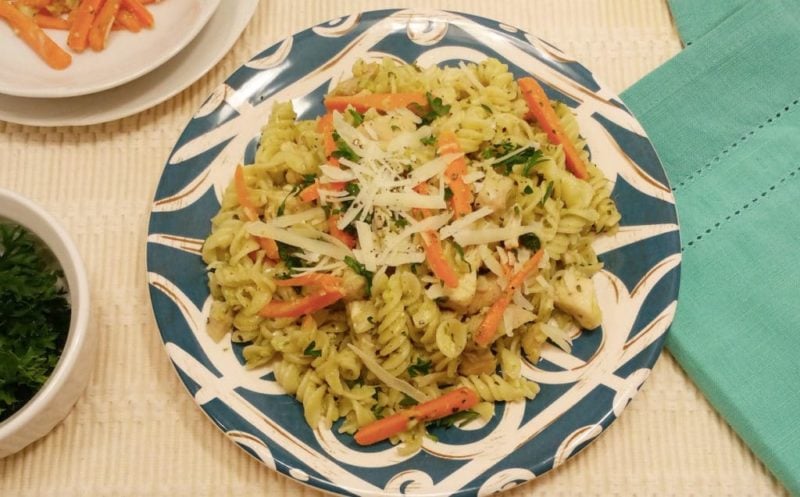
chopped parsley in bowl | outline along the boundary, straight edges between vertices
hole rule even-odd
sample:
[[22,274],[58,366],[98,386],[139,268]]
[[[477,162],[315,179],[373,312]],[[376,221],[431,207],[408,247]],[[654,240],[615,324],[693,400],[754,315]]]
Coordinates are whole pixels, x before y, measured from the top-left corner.
[[48,433],[67,415],[88,384],[96,346],[93,331],[89,324],[89,291],[87,274],[79,253],[65,229],[44,208],[17,194],[0,188],[0,458],[17,452]]
[[32,233],[20,226],[0,221],[0,421],[7,419],[31,399],[45,383],[57,364],[68,334],[71,310],[63,277],[63,273],[53,255]]

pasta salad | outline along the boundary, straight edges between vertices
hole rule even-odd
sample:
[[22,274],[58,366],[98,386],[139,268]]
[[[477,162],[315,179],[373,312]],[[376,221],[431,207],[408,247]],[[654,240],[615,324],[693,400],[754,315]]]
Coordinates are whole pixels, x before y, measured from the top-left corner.
[[540,387],[523,375],[525,363],[535,364],[546,339],[567,351],[577,329],[594,329],[602,320],[591,277],[603,267],[591,246],[597,236],[616,231],[620,215],[610,194],[609,182],[591,161],[576,120],[566,104],[550,101],[534,78],[516,78],[495,58],[456,67],[419,67],[388,60],[355,63],[352,78],[340,82],[325,99],[326,114],[314,120],[297,120],[291,102],[275,103],[252,164],[238,166],[203,248],[213,300],[207,331],[217,340],[229,334],[242,344],[247,368],[270,367],[278,383],[301,402],[307,424],[355,434],[356,443],[403,442],[403,452],[417,451],[430,424],[449,426],[479,417],[491,418],[494,402],[515,402],[536,397]]

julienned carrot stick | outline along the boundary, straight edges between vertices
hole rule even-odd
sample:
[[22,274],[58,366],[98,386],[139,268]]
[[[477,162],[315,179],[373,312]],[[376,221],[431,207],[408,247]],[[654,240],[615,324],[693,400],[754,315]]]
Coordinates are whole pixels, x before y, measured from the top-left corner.
[[71,25],[67,43],[70,48],[79,53],[84,51],[88,44],[88,36],[95,18],[104,0],[82,0],[74,12],[74,16]]
[[[445,180],[453,195],[452,200],[453,208],[456,218],[470,213],[472,210],[471,206],[473,199],[472,193],[468,185],[462,180],[467,171],[467,165],[464,157],[462,156],[451,162],[447,167],[445,171]],[[462,151],[458,143],[456,135],[452,132],[448,131],[442,131],[437,138],[439,155],[462,153]]]
[[121,8],[118,12],[116,18],[116,22],[127,30],[135,33],[140,31],[142,27],[140,22],[137,17],[133,15],[130,11]]
[[43,8],[49,6],[53,0],[14,0],[16,4],[30,7]]
[[265,252],[265,255],[270,259],[277,262],[280,258],[279,250],[276,242],[272,239],[264,237],[255,237],[260,246]]
[[272,301],[265,305],[259,312],[260,316],[269,318],[292,317],[298,317],[315,312],[333,304],[344,297],[343,291],[323,288],[320,292],[303,297],[293,301]]
[[[337,148],[333,135],[333,128],[332,113],[328,112],[324,116],[320,117],[317,123],[317,131],[321,133],[323,138],[323,146],[325,155],[329,164],[336,167],[340,166],[337,158],[332,155]],[[319,198],[319,183],[315,182],[300,192],[299,197],[303,202],[310,202]],[[345,182],[335,182],[328,184],[327,189],[338,191],[344,190]]]
[[243,209],[246,216],[250,221],[254,221],[258,219],[257,208],[250,196],[244,177],[244,169],[241,164],[237,166],[234,177],[234,185],[238,200],[240,205]]
[[379,111],[387,111],[401,108],[405,108],[413,104],[417,104],[424,107],[428,105],[427,97],[424,93],[414,92],[406,93],[378,93],[349,96],[333,96],[325,98],[325,105],[327,109],[331,111],[335,110],[343,112],[351,105],[358,112],[366,112],[368,109],[373,108]]
[[439,397],[381,419],[377,420],[362,427],[357,431],[354,437],[357,443],[361,445],[370,445],[385,440],[406,430],[410,421],[414,420],[425,422],[436,420],[469,409],[479,402],[479,398],[474,391],[466,387],[461,387]]
[[441,242],[436,234],[432,232],[425,232],[422,237],[427,262],[434,275],[444,282],[447,287],[452,288],[457,288],[459,284],[459,280],[458,275],[453,268],[447,261],[443,252]]
[[546,133],[550,141],[557,145],[562,145],[565,155],[566,166],[575,176],[581,179],[586,179],[588,175],[585,164],[572,143],[564,132],[559,119],[552,107],[550,101],[542,88],[534,78],[525,77],[518,80],[518,84],[531,114],[536,120],[539,125]]
[[140,0],[122,0],[122,5],[137,17],[143,26],[148,27],[152,27],[154,24],[154,19],[150,11],[144,6]]
[[512,300],[514,292],[521,287],[526,279],[537,271],[539,263],[543,255],[543,249],[539,249],[523,266],[518,272],[512,275],[501,297],[491,306],[479,328],[475,338],[476,344],[482,347],[487,346],[494,338],[505,311]]
[[69,20],[44,14],[38,13],[33,18],[35,23],[40,27],[44,29],[48,29],[69,30],[70,26]]
[[[445,258],[440,241],[436,233],[432,231],[420,233],[425,253],[427,262],[434,275],[444,282],[446,286],[453,288],[457,288],[459,281],[458,275]],[[428,184],[423,182],[415,186],[414,190],[421,194],[428,194]],[[428,217],[431,213],[426,209],[414,209],[423,217]]]
[[112,26],[120,6],[121,0],[106,0],[94,20],[91,27],[88,38],[90,47],[95,51],[100,51],[104,49]]
[[351,235],[345,231],[338,228],[337,224],[340,216],[337,214],[332,214],[328,219],[328,224],[329,234],[333,236],[345,244],[347,247],[353,249],[356,245],[356,239]]
[[55,69],[64,69],[70,65],[72,59],[70,55],[55,44],[34,21],[33,19],[25,15],[12,5],[6,0],[0,0],[0,18],[4,18],[21,39],[33,49],[49,66]]

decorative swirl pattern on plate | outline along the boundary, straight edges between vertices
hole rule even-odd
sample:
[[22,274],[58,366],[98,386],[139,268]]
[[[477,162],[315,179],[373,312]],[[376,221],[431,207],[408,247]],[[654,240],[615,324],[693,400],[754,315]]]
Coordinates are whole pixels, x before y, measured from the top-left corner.
[[[665,175],[640,125],[613,93],[595,81],[587,70],[542,40],[510,26],[466,14],[420,10],[373,11],[341,18],[296,34],[256,56],[211,93],[185,129],[166,164],[152,206],[147,245],[148,278],[152,305],[167,353],[195,401],[231,439],[269,467],[328,492],[349,495],[483,496],[512,487],[565,462],[599,435],[619,415],[646,378],[660,351],[675,310],[680,267],[680,245],[674,203]],[[534,401],[496,406],[492,420],[438,433],[439,441],[425,439],[419,452],[402,456],[388,444],[364,448],[334,431],[306,427],[299,403],[287,398],[268,368],[252,371],[242,368],[240,347],[226,339],[216,344],[204,331],[210,305],[204,265],[198,253],[236,165],[248,159],[274,102],[292,99],[303,118],[323,113],[319,96],[336,84],[359,58],[375,60],[385,56],[427,65],[457,60],[478,61],[489,55],[502,59],[516,75],[533,74],[573,108],[594,158],[613,185],[613,194],[624,217],[618,234],[598,240],[595,247],[606,268],[594,278],[604,316],[600,329],[576,334],[571,354],[549,345],[538,364],[523,364],[523,375],[541,384],[542,391]]]

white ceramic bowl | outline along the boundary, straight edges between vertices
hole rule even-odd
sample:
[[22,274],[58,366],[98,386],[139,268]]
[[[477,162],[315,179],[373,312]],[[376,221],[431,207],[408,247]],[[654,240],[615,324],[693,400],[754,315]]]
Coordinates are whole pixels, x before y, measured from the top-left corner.
[[68,336],[58,363],[46,382],[34,397],[18,411],[0,424],[0,458],[15,453],[46,434],[66,416],[86,387],[93,367],[96,340],[89,325],[90,296],[86,271],[78,251],[68,234],[58,221],[39,206],[17,194],[0,188],[0,220],[15,223],[28,229],[47,245],[58,261],[65,275],[71,307],[71,316]]

